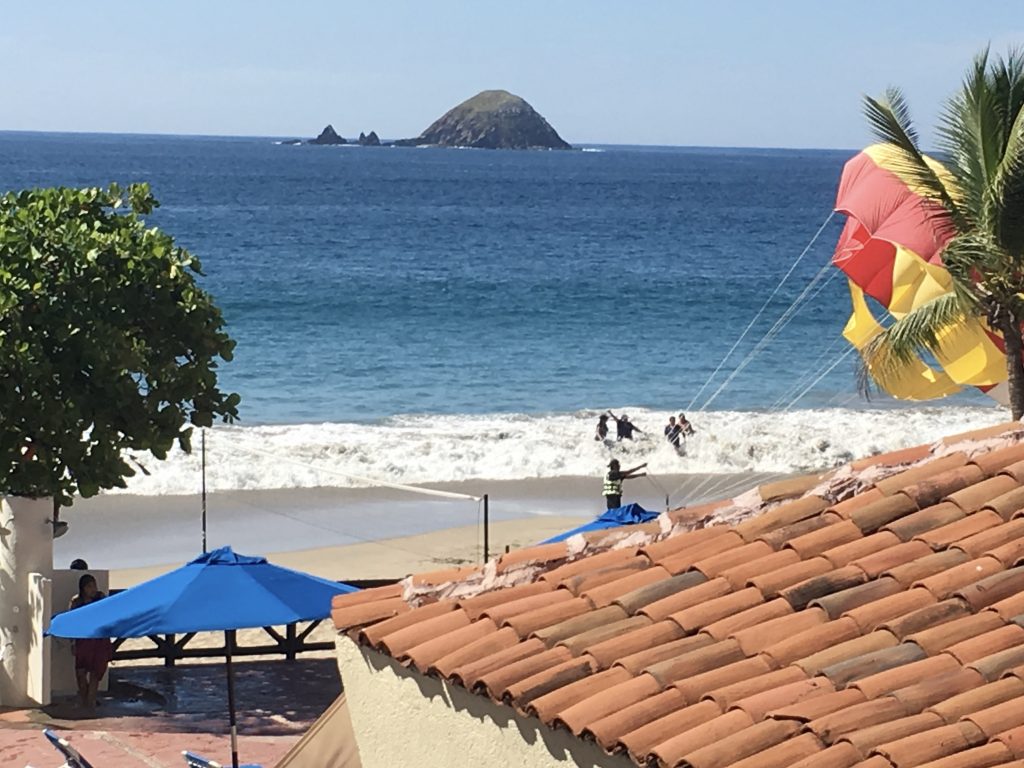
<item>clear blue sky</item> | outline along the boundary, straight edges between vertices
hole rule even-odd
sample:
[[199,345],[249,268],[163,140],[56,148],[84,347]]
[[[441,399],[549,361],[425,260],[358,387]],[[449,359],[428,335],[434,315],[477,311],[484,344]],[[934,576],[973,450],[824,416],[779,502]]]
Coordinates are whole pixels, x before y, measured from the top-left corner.
[[860,113],[859,96],[897,83],[904,88],[926,136],[943,98],[953,90],[972,55],[989,40],[997,51],[1024,42],[1024,7],[1019,0],[915,0],[801,1],[607,2],[600,0],[517,0],[513,2],[346,2],[319,0],[260,2],[175,0],[167,3],[7,3],[0,28],[6,75],[0,105],[0,129],[311,136],[330,121],[345,137],[374,129],[383,137],[414,136],[451,106],[485,88],[505,88],[526,98],[571,142],[784,147],[858,147],[868,139]]

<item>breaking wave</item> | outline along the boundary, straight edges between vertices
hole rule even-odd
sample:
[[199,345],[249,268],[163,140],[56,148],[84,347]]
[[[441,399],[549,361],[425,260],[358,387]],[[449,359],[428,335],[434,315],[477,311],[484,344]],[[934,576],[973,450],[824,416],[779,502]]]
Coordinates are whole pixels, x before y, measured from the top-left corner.
[[[207,489],[214,491],[323,487],[365,487],[368,483],[353,476],[392,483],[423,484],[481,479],[505,480],[600,475],[610,458],[617,457],[627,464],[647,462],[652,476],[683,473],[793,472],[830,467],[858,457],[937,440],[943,436],[1007,420],[1005,410],[979,406],[957,407],[947,406],[891,410],[817,409],[783,413],[720,411],[690,415],[698,432],[690,439],[685,456],[679,456],[661,437],[669,412],[628,409],[633,421],[645,431],[636,442],[601,442],[593,440],[597,411],[544,415],[507,414],[442,416],[401,415],[377,424],[338,423],[215,427],[207,432]],[[175,450],[165,462],[143,461],[150,473],[129,478],[126,492],[144,495],[197,493],[201,484],[198,434],[191,456]]]

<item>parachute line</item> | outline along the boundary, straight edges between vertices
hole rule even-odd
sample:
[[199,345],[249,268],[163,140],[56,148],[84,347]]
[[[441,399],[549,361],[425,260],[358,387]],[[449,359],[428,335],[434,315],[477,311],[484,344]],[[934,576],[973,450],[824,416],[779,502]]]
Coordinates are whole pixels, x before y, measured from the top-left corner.
[[857,352],[856,348],[851,346],[830,365],[805,388],[791,400],[784,410],[784,412],[791,410],[796,404],[800,400],[827,375],[854,352]]
[[[776,286],[757,312],[704,383],[690,401],[687,410],[692,410],[700,397],[723,368],[733,354],[768,308],[775,297],[817,240],[835,215],[835,211],[831,211],[828,216]],[[709,401],[700,409],[705,410],[710,401]]]
[[698,410],[705,411],[710,405],[747,366],[793,319],[803,306],[804,301],[818,282],[832,267],[831,263],[827,262],[812,279],[798,296],[782,314],[715,391]]

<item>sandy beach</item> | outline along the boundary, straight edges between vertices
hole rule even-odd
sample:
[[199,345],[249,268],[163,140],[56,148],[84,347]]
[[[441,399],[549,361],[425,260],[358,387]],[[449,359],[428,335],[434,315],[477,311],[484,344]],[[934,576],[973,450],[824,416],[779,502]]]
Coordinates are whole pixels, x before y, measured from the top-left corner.
[[[211,493],[207,501],[207,548],[230,545],[241,553],[268,555],[275,561],[336,579],[393,578],[454,563],[475,562],[482,558],[482,502],[438,498],[389,489],[314,488]],[[112,586],[123,586],[165,568],[187,562],[202,551],[201,502],[199,496],[138,496],[111,494],[78,501],[61,515],[70,525],[68,533],[55,541],[55,564],[60,568],[81,556],[93,568],[114,571]],[[430,487],[478,497],[488,493],[492,551],[535,543],[598,516],[604,509],[599,479],[588,477],[564,477],[515,481],[473,481],[435,484]],[[749,475],[671,475],[658,477],[658,485],[640,478],[628,484],[626,498],[656,512],[665,509],[665,492],[684,487],[672,499],[672,506],[683,505],[687,488],[730,496],[758,482],[761,476]]]
[[[346,545],[321,547],[294,551],[272,552],[267,555],[272,562],[333,580],[399,578],[412,573],[428,571],[455,565],[463,565],[482,562],[482,529],[475,524],[410,536]],[[515,548],[533,544],[586,522],[588,518],[567,516],[537,516],[528,518],[495,522],[490,527],[490,549],[492,558],[505,551],[505,547]],[[115,589],[126,588],[159,575],[182,564],[178,562],[136,568],[118,569],[110,572],[110,586]]]

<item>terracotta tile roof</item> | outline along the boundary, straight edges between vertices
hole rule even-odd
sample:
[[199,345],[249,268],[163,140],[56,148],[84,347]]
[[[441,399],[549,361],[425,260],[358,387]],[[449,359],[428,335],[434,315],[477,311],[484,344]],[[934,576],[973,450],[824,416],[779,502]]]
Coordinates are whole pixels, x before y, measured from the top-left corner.
[[512,551],[485,567],[456,569],[408,578],[402,585],[336,597],[332,615],[339,630],[425,674],[439,676],[614,752],[625,752],[639,765],[733,768],[777,767],[950,768],[1024,764],[1024,428],[1014,423],[864,460],[828,472],[767,484],[737,497],[663,514],[656,523]]

